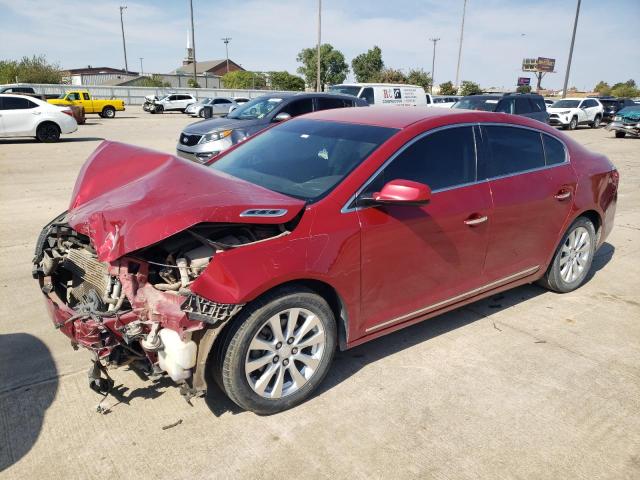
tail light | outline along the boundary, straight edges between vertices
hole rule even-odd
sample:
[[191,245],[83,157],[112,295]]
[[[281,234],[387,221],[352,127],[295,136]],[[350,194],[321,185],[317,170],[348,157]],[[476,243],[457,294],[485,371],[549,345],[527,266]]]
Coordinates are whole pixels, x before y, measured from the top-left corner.
[[619,174],[618,170],[615,169],[611,171],[611,181],[616,188],[618,187],[619,183]]
[[74,116],[73,113],[74,112],[70,109],[65,109],[61,111],[63,112],[62,113],[66,114],[72,117]]

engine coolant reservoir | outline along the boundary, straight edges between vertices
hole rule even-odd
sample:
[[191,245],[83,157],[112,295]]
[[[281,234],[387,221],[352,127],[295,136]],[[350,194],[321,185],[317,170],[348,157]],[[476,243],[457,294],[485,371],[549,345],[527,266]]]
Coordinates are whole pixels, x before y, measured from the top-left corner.
[[176,331],[168,328],[164,328],[159,331],[159,335],[162,341],[164,348],[158,351],[158,363],[161,369],[165,371],[176,382],[183,381],[191,376],[190,369],[196,364],[197,348],[196,343],[191,340],[184,342]]

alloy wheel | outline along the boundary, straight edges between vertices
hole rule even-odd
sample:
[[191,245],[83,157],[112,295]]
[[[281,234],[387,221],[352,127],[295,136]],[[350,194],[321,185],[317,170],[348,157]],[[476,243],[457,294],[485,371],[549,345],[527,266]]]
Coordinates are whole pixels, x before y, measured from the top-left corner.
[[560,275],[563,281],[567,283],[573,283],[582,275],[588,263],[591,252],[591,239],[588,230],[580,225],[572,231],[566,239],[561,249],[560,266]]
[[290,395],[300,390],[316,373],[326,349],[326,332],[320,319],[312,311],[302,308],[289,308],[274,315],[264,322],[251,341],[245,359],[245,376],[252,390],[263,398],[278,399]]

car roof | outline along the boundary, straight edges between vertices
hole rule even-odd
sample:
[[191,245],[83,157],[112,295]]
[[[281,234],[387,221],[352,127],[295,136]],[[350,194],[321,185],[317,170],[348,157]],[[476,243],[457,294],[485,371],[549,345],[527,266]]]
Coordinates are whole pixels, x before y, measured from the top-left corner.
[[298,98],[337,98],[346,99],[352,101],[356,98],[352,95],[339,93],[315,92],[273,92],[255,98],[270,97],[274,97],[286,99],[293,98],[293,97]]
[[365,87],[378,87],[397,88],[401,87],[420,88],[424,88],[418,85],[408,84],[404,84],[382,83],[342,83],[340,84],[331,85],[334,87],[341,86]]

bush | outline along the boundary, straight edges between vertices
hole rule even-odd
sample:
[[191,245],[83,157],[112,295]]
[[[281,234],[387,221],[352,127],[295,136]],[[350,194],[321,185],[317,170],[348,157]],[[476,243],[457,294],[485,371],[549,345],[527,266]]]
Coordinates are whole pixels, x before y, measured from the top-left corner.
[[533,90],[532,89],[530,85],[522,85],[517,87],[516,92],[521,93],[529,93]]
[[439,86],[440,89],[439,92],[440,95],[455,95],[457,94],[457,90],[453,85],[451,81],[446,81],[448,82],[441,83]]
[[234,71],[227,73],[222,77],[222,81],[225,88],[232,89],[262,89],[266,88],[266,78],[264,74],[259,72],[243,71]]
[[30,58],[25,56],[20,61],[10,60],[6,60],[0,61],[0,84],[13,83],[31,83],[60,84],[62,81],[62,72],[58,64],[47,63],[45,55],[34,56]]
[[483,92],[478,84],[471,81],[463,81],[461,86],[461,90],[460,94],[464,96],[471,95],[481,94]]

